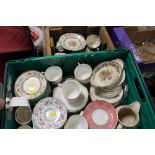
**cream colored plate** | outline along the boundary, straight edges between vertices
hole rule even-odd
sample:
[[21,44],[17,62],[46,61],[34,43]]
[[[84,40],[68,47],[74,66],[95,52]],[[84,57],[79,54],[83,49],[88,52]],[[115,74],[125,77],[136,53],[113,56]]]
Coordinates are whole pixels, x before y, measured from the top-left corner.
[[84,37],[82,35],[74,33],[67,33],[65,34],[64,34],[60,37],[59,42],[62,47],[67,50],[72,51],[78,51],[84,49],[85,45],[86,47],[86,42]]
[[92,78],[91,76],[91,81],[90,81],[93,86],[98,87],[107,87],[112,85],[118,82],[122,74],[123,69],[122,68],[117,62],[113,61],[109,61],[101,63],[98,66],[97,65],[93,71]]

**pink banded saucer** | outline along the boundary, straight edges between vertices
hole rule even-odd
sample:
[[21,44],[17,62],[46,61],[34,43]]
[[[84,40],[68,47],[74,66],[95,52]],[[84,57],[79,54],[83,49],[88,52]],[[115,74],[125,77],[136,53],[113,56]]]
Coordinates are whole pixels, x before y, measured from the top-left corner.
[[112,105],[107,102],[98,100],[94,101],[88,104],[84,111],[83,116],[84,116],[88,123],[88,125],[90,129],[114,129],[116,127],[118,120],[118,118],[117,113],[115,109]]

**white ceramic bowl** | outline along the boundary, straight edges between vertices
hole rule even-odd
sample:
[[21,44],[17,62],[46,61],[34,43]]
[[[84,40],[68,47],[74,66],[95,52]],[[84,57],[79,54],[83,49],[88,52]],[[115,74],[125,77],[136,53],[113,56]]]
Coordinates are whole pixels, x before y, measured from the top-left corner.
[[83,116],[79,115],[72,115],[68,120],[64,127],[66,129],[88,129],[88,124],[86,120]]
[[52,67],[48,67],[45,72],[45,76],[48,81],[54,83],[52,84],[57,84],[61,82],[62,81],[62,77],[63,73],[60,67],[58,66],[50,66]]
[[86,84],[90,82],[90,78],[92,73],[92,68],[87,64],[80,64],[75,68],[74,73],[74,75],[76,79],[82,83]]

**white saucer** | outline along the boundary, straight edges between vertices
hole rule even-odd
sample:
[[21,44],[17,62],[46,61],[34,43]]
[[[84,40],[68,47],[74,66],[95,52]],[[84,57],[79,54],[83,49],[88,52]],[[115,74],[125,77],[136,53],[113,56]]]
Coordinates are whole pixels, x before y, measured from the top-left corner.
[[95,87],[91,86],[90,89],[90,96],[92,101],[97,100],[103,100],[110,103],[114,106],[117,106],[121,100],[123,96],[123,88],[120,93],[117,97],[116,97],[109,99],[111,98],[107,98],[102,96],[98,96],[95,92]]
[[[84,108],[88,101],[88,92],[87,88],[82,85],[79,83],[80,84],[82,93],[81,94],[81,98],[73,103],[69,103],[65,98],[62,91],[62,87],[61,89],[59,86],[54,89],[53,92],[53,97],[57,98],[61,100],[62,100],[62,101],[66,106],[69,112],[71,112],[71,113],[79,111]],[[79,102],[81,103],[79,107]]]
[[118,96],[122,90],[122,87],[119,87],[121,88],[114,90],[116,89],[106,92],[97,92],[95,89],[96,95],[97,95],[104,98],[109,98],[110,99]]

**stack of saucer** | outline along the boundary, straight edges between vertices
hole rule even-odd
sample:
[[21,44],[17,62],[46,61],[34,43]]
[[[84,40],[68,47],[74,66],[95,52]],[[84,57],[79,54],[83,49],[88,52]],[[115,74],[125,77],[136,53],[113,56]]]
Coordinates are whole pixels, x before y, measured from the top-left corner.
[[33,110],[32,118],[33,126],[34,129],[57,129],[62,128],[67,119],[67,111],[66,107],[63,103],[63,102],[58,99],[51,97],[46,97],[38,102],[35,106]]
[[29,100],[32,101],[37,100],[41,98],[45,95],[47,90],[48,84],[46,80],[45,76],[38,71],[34,70],[30,70],[30,71],[25,72],[20,75],[16,81],[15,84],[14,88],[15,94],[18,97],[25,97]]
[[81,83],[74,79],[70,78],[67,79],[62,83],[58,85],[59,86],[55,88],[53,92],[53,97],[60,99],[66,106],[68,110],[68,112],[73,113],[77,112],[83,109],[87,103],[88,99],[88,91],[86,87],[81,84]]
[[44,97],[49,96],[49,95],[51,91],[50,87],[44,75],[40,72],[36,70],[30,70],[21,74],[17,79],[15,83],[14,88],[15,96],[18,97],[24,97],[30,101],[31,102],[35,102],[39,100]]
[[126,74],[125,73],[124,66],[124,62],[120,59],[116,59],[114,60],[101,63],[97,66],[95,68],[93,71],[92,76],[90,81],[91,83],[90,92],[90,96],[92,100],[102,100],[106,101],[110,103],[114,106],[117,106],[120,102],[123,96],[124,89],[123,91],[122,84],[124,83]]

